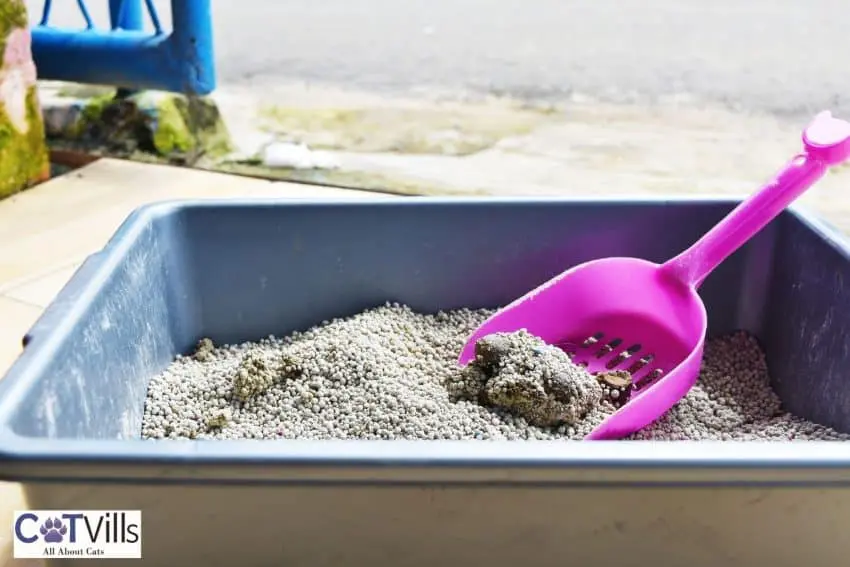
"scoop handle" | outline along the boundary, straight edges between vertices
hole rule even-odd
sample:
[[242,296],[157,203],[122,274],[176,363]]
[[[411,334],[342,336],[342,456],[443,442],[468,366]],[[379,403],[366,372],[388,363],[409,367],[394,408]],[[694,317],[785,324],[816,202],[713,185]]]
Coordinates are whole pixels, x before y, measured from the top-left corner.
[[689,248],[664,264],[663,269],[687,285],[697,289],[709,274],[724,260],[756,234],[804,192],[825,175],[829,167],[850,160],[850,123],[833,118],[828,111],[818,115],[802,134],[805,152],[791,159],[780,172],[757,192],[737,206],[732,212]]

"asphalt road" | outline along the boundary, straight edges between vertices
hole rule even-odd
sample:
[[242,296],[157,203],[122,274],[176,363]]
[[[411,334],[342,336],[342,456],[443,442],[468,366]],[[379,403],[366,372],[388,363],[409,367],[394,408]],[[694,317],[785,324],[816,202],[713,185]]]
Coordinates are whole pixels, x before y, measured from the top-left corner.
[[[850,116],[850,13],[845,0],[716,0],[450,0],[213,0],[219,83],[264,86],[295,81],[377,90],[437,89],[450,92],[467,90],[502,93],[531,98],[555,99],[577,94],[615,101],[655,98],[683,94],[744,109],[797,115],[828,107]],[[74,22],[75,1],[54,2],[58,23]],[[92,13],[104,20],[106,0],[87,0]],[[41,0],[27,0],[30,7],[40,10]],[[169,2],[159,1],[165,13]]]

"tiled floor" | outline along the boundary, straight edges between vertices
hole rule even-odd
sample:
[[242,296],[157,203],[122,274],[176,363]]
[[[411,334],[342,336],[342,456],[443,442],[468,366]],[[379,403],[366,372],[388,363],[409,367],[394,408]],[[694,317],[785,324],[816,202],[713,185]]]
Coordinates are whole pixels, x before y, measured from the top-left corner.
[[[22,337],[86,257],[100,248],[132,210],[144,204],[160,200],[186,198],[261,197],[322,198],[383,198],[381,194],[260,180],[170,167],[103,159],[0,202],[0,378],[20,353]],[[21,492],[16,484],[0,483],[0,518],[11,518],[12,512],[25,506]],[[11,542],[6,528],[0,530],[0,565],[21,565],[38,563],[11,559]]]

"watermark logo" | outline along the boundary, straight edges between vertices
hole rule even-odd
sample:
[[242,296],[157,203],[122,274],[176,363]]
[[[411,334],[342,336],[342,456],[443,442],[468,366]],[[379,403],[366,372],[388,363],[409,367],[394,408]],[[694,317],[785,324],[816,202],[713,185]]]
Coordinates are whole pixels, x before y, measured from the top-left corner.
[[54,543],[61,543],[67,531],[67,526],[62,523],[61,519],[57,517],[54,519],[48,518],[42,525],[39,530],[42,535],[45,542]]
[[12,528],[15,558],[141,558],[142,525],[141,520],[141,511],[75,511],[34,510],[14,512]]

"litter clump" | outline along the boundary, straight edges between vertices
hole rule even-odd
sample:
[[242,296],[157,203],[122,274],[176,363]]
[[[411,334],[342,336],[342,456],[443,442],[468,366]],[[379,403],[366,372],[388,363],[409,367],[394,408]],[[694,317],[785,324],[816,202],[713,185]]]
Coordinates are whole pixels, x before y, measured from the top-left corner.
[[[389,304],[348,317],[328,321],[306,331],[234,345],[217,345],[202,339],[193,355],[178,357],[167,369],[150,381],[141,433],[143,438],[197,439],[319,439],[552,440],[581,439],[631,394],[631,377],[617,372],[579,373],[566,355],[527,333],[495,334],[476,344],[476,362],[460,370],[456,359],[467,338],[493,311],[460,309],[432,314],[417,313],[403,305]],[[770,383],[765,357],[756,340],[744,332],[708,340],[699,379],[694,388],[660,420],[629,437],[638,440],[850,440],[849,436],[785,412]]]
[[295,358],[287,354],[269,355],[259,350],[250,350],[243,358],[236,370],[233,380],[233,398],[242,401],[248,401],[257,395],[265,392],[276,382],[292,377],[300,373],[301,367]]
[[[544,428],[563,425],[573,426],[602,404],[603,389],[598,380],[573,362],[564,351],[546,344],[542,339],[522,330],[515,333],[498,333],[486,336],[477,341],[475,347],[476,358],[447,381],[447,389],[454,400],[464,399],[475,401],[484,406],[498,408],[522,417],[530,424]],[[614,408],[607,408],[609,414]]]
[[198,343],[193,354],[194,359],[201,362],[208,362],[213,358],[215,351],[215,346],[212,340],[208,338],[202,338]]
[[232,419],[232,411],[228,408],[215,410],[207,419],[206,423],[207,429],[219,429],[226,426]]

